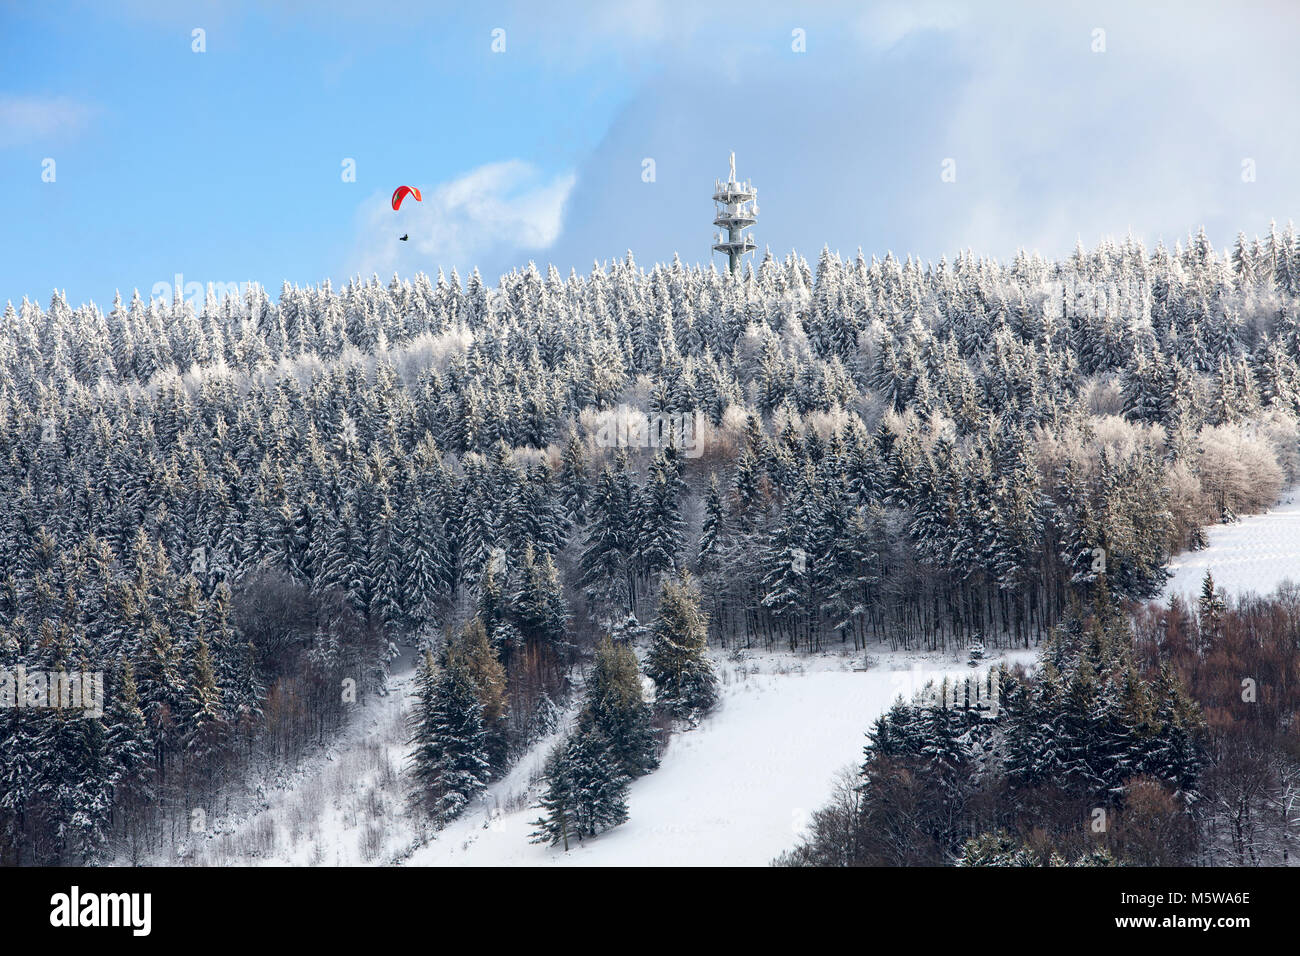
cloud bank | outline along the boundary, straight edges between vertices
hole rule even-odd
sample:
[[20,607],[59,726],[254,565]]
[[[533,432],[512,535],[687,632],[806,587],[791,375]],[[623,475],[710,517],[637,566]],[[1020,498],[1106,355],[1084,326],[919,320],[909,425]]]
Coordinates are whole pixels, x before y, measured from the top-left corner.
[[[577,180],[572,171],[547,178],[532,163],[513,159],[480,166],[457,178],[428,188],[412,182],[423,191],[422,203],[408,198],[397,213],[390,208],[387,195],[371,195],[359,211],[360,227],[354,272],[410,275],[419,270],[431,274],[456,268],[464,275],[477,265],[488,277],[499,265],[549,249],[561,232],[565,206]],[[398,240],[401,234],[410,234],[407,242]]]
[[[1289,51],[1300,31],[1300,7],[1252,2],[1236,9],[1193,0],[1168,10],[1114,2],[1041,6],[1009,0],[998,4],[884,4],[777,9],[764,3],[746,12],[735,31],[696,31],[688,15],[678,35],[660,47],[658,65],[579,171],[562,234],[550,253],[561,270],[632,251],[647,265],[679,253],[686,262],[709,262],[711,188],[734,148],[739,172],[758,186],[761,211],[754,238],[780,255],[794,247],[811,259],[825,243],[844,254],[914,253],[931,261],[967,248],[1006,258],[1022,247],[1049,255],[1067,254],[1080,236],[1089,245],[1109,235],[1173,243],[1204,224],[1217,248],[1230,243],[1237,230],[1265,232],[1270,219],[1300,218],[1294,185],[1300,178],[1300,126],[1286,121],[1300,77],[1300,62]],[[641,181],[641,162],[648,156],[657,162],[656,182]],[[790,30],[806,29],[806,53],[790,49]],[[953,182],[942,178],[945,160],[952,160]]]

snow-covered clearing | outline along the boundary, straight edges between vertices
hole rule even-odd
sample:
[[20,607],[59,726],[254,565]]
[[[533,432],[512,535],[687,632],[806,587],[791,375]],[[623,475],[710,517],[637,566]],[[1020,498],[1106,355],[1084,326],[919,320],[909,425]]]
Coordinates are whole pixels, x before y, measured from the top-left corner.
[[[717,665],[724,684],[720,707],[696,729],[673,735],[659,770],[631,784],[628,822],[583,844],[571,844],[569,852],[528,842],[537,811],[531,807],[506,812],[489,822],[483,813],[465,815],[412,855],[410,863],[425,865],[764,865],[792,845],[813,811],[827,800],[837,771],[860,761],[866,728],[901,694],[907,696],[930,680],[979,673],[951,656],[886,655],[886,662],[862,671],[862,656],[755,653],[738,660],[723,654]],[[1014,661],[1033,662],[1035,651],[1012,654]],[[504,781],[507,792],[519,793],[519,780]]]
[[1192,603],[1198,598],[1206,570],[1210,571],[1218,587],[1231,594],[1268,594],[1285,581],[1300,582],[1300,484],[1284,493],[1281,503],[1267,512],[1243,517],[1238,522],[1211,526],[1206,529],[1207,547],[1199,551],[1182,552],[1168,564],[1173,575],[1166,586],[1165,597],[1176,592]]
[[[565,851],[529,843],[545,757],[561,733],[538,743],[472,808],[442,831],[429,831],[405,807],[406,714],[412,676],[408,669],[391,678],[389,695],[369,700],[333,745],[277,779],[258,784],[239,812],[209,816],[207,832],[193,835],[173,851],[148,863],[338,865],[405,863],[416,865],[763,865],[792,845],[813,811],[826,801],[837,772],[860,761],[867,728],[900,694],[907,698],[930,681],[982,673],[955,656],[873,650],[869,658],[860,653],[714,652],[722,687],[721,704],[698,728],[673,734],[659,770],[630,785],[628,823]],[[1036,651],[1015,651],[1008,660],[1032,664]]]

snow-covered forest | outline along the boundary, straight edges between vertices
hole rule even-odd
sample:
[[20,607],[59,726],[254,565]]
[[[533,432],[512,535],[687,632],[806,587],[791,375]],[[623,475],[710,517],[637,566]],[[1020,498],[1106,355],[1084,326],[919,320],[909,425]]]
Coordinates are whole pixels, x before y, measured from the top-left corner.
[[[696,724],[719,699],[712,654],[781,648],[788,652],[1044,648],[1039,671],[998,671],[1003,714],[903,703],[875,724],[862,773],[869,787],[848,787],[786,863],[1091,860],[1186,850],[1175,862],[1274,859],[1285,840],[1248,837],[1273,784],[1232,796],[1225,746],[1241,722],[1212,702],[1253,675],[1270,709],[1249,740],[1271,780],[1300,780],[1283,755],[1297,699],[1293,594],[1265,608],[1228,606],[1210,587],[1194,614],[1177,602],[1158,612],[1137,603],[1161,593],[1171,555],[1203,544],[1205,526],[1269,507],[1300,472],[1300,243],[1290,227],[1217,253],[1202,233],[1173,248],[1107,242],[1058,262],[1023,254],[1007,264],[965,253],[952,262],[769,255],[739,276],[672,263],[644,270],[628,258],[569,278],[529,266],[488,287],[479,275],[364,281],[235,297],[72,306],[62,298],[5,307],[0,352],[0,666],[105,672],[104,715],[0,707],[0,862],[28,864],[135,858],[172,842],[259,763],[288,762],[340,731],[355,703],[384,692],[399,644],[417,650],[409,774],[413,806],[436,827],[453,819],[572,709],[578,719],[547,765],[535,839],[562,848],[624,822],[629,781],[654,772],[670,733]],[[1144,836],[1097,850],[1067,836],[1099,803],[1137,820]],[[910,799],[919,808],[901,848],[862,845],[860,833],[898,833],[870,815]],[[1016,819],[1045,819],[1043,843],[1031,847],[1012,837]],[[1017,787],[1051,815],[1007,798]],[[910,760],[933,776],[896,774]],[[1251,615],[1277,623],[1266,638]]]

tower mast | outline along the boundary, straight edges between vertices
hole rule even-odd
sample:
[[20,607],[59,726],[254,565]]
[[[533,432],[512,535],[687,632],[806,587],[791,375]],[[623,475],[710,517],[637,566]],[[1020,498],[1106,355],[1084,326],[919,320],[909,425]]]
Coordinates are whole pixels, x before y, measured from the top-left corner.
[[734,275],[739,271],[741,255],[756,250],[756,242],[744,231],[755,223],[758,212],[756,189],[747,181],[738,183],[735,170],[735,151],[730,154],[729,178],[725,183],[715,180],[715,190],[713,197],[715,204],[715,216],[714,225],[727,229],[726,237],[716,232],[713,250],[728,255],[730,272]]

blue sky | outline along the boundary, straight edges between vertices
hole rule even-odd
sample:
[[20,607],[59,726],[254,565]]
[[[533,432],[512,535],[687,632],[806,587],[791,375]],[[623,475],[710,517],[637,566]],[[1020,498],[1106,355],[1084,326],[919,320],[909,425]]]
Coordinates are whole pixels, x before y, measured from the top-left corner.
[[[1108,235],[1175,241],[1203,223],[1217,246],[1300,215],[1300,132],[1291,103],[1300,84],[1300,13],[1285,3],[978,3],[610,2],[422,4],[392,0],[253,3],[131,1],[0,6],[0,299],[48,299],[54,287],[106,306],[116,289],[148,291],[180,272],[188,282],[314,283],[359,274],[480,268],[488,279],[529,260],[580,270],[629,250],[645,265],[679,254],[689,263],[709,260],[712,183],[736,149],[739,171],[760,189],[759,243],[814,259],[824,242],[842,253],[949,255],[966,248],[1007,257],[1020,245],[1054,255]],[[393,214],[387,198],[401,182],[421,187],[426,201]],[[206,52],[192,52],[195,28],[205,30]],[[346,159],[355,160],[356,182],[341,179]],[[944,160],[953,160],[956,181],[941,179]],[[505,52],[491,50],[497,28],[504,30]],[[41,181],[46,159],[54,160],[54,182]],[[654,181],[642,180],[645,159],[654,159]]]

